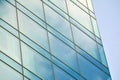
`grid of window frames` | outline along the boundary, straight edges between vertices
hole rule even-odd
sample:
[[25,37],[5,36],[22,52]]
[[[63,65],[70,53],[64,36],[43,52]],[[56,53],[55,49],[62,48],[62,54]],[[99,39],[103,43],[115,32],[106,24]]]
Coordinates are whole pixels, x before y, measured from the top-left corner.
[[[101,40],[98,29],[97,25],[94,11],[92,5],[91,0],[33,0],[0,0],[0,80],[111,80],[111,79],[104,52],[103,46]],[[5,75],[8,74],[9,72],[9,75]]]

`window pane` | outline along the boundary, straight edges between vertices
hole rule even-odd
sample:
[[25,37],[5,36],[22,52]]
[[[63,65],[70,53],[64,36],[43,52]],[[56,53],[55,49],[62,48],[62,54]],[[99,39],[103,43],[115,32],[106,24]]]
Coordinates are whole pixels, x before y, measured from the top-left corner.
[[102,64],[103,64],[107,67],[108,67],[105,55],[103,47],[100,45],[98,45],[99,50],[101,59]]
[[16,9],[14,7],[4,0],[1,0],[0,3],[0,18],[1,18],[6,21],[17,29],[17,23],[16,20],[17,22],[16,17]]
[[[38,53],[33,50],[26,45],[22,43],[22,47],[23,59],[23,65],[37,75],[44,80],[53,80],[52,67],[52,66],[51,62],[46,59],[43,57]],[[26,57],[27,55],[27,59]]]
[[42,2],[39,0],[33,0],[35,1],[29,0],[17,0],[17,1],[27,8],[35,14],[41,18],[44,19],[43,9],[42,6]]
[[54,55],[60,59],[62,61],[71,67],[75,70],[78,71],[78,67],[76,57],[75,51],[74,51],[69,47],[63,43],[58,39],[50,34],[49,33],[50,43],[51,50],[53,54]]
[[0,80],[23,80],[23,79],[22,75],[21,75],[11,68],[9,67],[5,64],[0,61]]
[[42,80],[42,79],[36,76],[32,73],[26,69],[22,68],[24,69],[24,75],[26,76],[31,80]]
[[[67,13],[66,4],[65,5],[65,0],[49,0],[56,5],[58,6],[56,7],[58,7]],[[62,6],[61,7],[61,5],[62,5]]]
[[55,76],[56,80],[64,80],[62,79],[67,80],[76,80],[74,79],[66,73],[56,66],[54,65]]
[[21,65],[17,63],[9,57],[7,56],[6,55],[6,54],[0,51],[0,60],[1,60],[5,62],[9,65],[15,69],[19,72],[22,73],[22,66]]
[[100,39],[100,34],[99,33],[97,24],[96,20],[91,17],[94,30],[96,37],[97,35]]
[[87,0],[88,6],[89,9],[94,12],[92,4],[92,1],[91,0]]
[[0,28],[0,50],[2,51],[9,56],[18,62],[21,63],[20,60],[20,53],[19,40],[12,35],[6,31],[4,29]]
[[[66,3],[68,3],[68,7],[70,16],[71,16],[77,21],[81,24],[86,28],[92,32],[93,32],[91,24],[89,15],[82,10],[73,3],[69,1]],[[71,20],[72,22],[72,17]],[[81,27],[81,26],[80,25],[80,27]]]
[[47,35],[47,31],[40,26],[36,23],[20,12],[19,13],[18,15],[19,17],[20,31],[28,37],[34,41],[38,44],[42,46],[44,48],[48,50],[48,46]]
[[92,64],[88,61],[79,55],[78,58],[79,56],[80,69],[81,75],[82,73],[84,77],[88,80],[106,80],[105,77],[105,73],[104,73]]
[[[47,23],[48,23],[56,29],[56,30],[60,32],[68,38],[72,40],[71,32],[70,27],[69,21],[68,23],[64,18],[63,18],[51,9],[49,7],[45,6],[45,10]],[[53,15],[54,15],[54,16],[53,17]]]
[[83,33],[79,30],[73,26],[71,27],[73,27],[73,31],[75,42],[77,45],[85,51],[98,60],[100,59],[99,54],[98,56],[99,52],[98,54],[98,49],[95,41],[90,38]]
[[85,6],[87,6],[86,0],[77,0],[80,2]]

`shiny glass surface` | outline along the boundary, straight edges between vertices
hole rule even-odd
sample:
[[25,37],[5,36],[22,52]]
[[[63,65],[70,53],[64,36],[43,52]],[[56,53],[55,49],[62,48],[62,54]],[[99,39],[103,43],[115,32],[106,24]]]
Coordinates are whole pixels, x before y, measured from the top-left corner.
[[105,73],[100,70],[88,61],[82,57],[80,56],[78,56],[80,65],[80,72],[84,75],[82,76],[86,77],[87,80],[106,80],[105,75]]
[[13,27],[17,29],[17,25],[16,12],[16,8],[14,7],[4,0],[1,0],[0,3],[0,18],[1,18],[6,21],[13,26],[15,26]]
[[86,52],[98,60],[100,60],[98,49],[95,41],[94,41],[83,33],[79,30],[73,26],[73,31],[75,42],[76,44]]
[[[9,66],[4,63],[0,61],[0,80],[23,80],[23,79],[22,75],[21,75],[13,69],[9,67]],[[9,75],[8,73],[9,71]],[[8,74],[8,75],[7,76],[7,74]]]
[[42,79],[46,80],[51,79],[49,80],[53,80],[52,67],[52,66],[51,62],[46,59],[42,56],[29,47],[23,43],[22,42],[22,47],[23,61],[23,65],[30,70],[35,74],[42,78]]
[[71,19],[71,21],[73,17],[76,21],[77,21],[90,31],[93,32],[91,24],[89,15],[82,10],[77,6],[75,4],[68,0],[67,3],[70,16],[72,17]]
[[0,0],[0,80],[56,80],[112,80],[110,76],[110,74],[107,63],[103,47],[98,28],[91,0],[33,0]]
[[64,79],[65,80],[76,80],[70,76],[60,69],[58,67],[54,65],[54,68],[56,80],[60,80]]
[[[56,30],[60,32],[68,38],[72,40],[71,32],[70,27],[70,26],[69,22],[68,22],[63,18],[51,9],[49,7],[45,6],[45,11],[46,19],[47,23],[54,27]],[[54,15],[54,16],[53,17],[53,15]]]
[[17,2],[21,4],[30,10],[35,14],[41,18],[44,19],[43,9],[42,6],[42,2],[39,0],[33,0],[35,1],[29,0],[17,0],[15,1],[19,1]]
[[0,50],[2,51],[9,56],[14,59],[18,62],[21,63],[20,60],[20,51],[19,40],[12,35],[6,31],[4,29],[0,28]]
[[49,35],[50,41],[50,45],[52,54],[59,58],[59,59],[68,65],[75,70],[78,71],[78,67],[77,62],[75,51],[74,51],[66,45],[63,43],[58,39],[50,34]]
[[47,35],[47,31],[40,26],[29,18],[20,12],[18,12],[19,21],[20,27],[20,31],[28,37],[34,41],[38,44],[42,46],[44,48],[48,50],[48,46]]

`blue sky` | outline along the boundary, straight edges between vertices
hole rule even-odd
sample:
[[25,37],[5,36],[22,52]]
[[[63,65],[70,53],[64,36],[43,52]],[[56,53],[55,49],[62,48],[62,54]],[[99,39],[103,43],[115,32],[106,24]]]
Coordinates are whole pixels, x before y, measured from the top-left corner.
[[111,73],[112,79],[113,80],[120,80],[120,0],[93,0],[94,10],[95,8],[96,17],[98,22],[99,28],[101,35],[105,51],[108,62],[109,68]]

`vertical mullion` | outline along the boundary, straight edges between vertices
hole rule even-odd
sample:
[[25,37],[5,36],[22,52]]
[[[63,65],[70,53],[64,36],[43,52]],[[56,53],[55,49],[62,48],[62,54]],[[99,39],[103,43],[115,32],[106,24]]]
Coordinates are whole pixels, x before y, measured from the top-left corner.
[[15,0],[16,12],[17,25],[18,31],[18,36],[19,40],[20,52],[21,64],[22,68],[23,80],[24,80],[24,74],[23,65],[22,52],[21,44],[20,35],[20,31],[19,24],[18,15],[17,4],[16,0]]
[[[98,56],[99,57],[101,64],[102,64],[102,60],[100,54],[99,48],[97,42],[96,44],[98,51],[97,57]],[[96,34],[95,36],[94,26],[92,22],[91,16],[88,17],[90,17],[90,21],[92,26],[92,28],[94,35],[95,40],[97,41],[96,36],[95,38]],[[106,76],[104,72],[104,80],[106,80]],[[88,1],[86,0],[87,6],[89,9],[88,2]],[[103,67],[105,66],[102,65],[102,69],[105,69]],[[88,11],[90,15],[90,10],[88,10]]]
[[[42,4],[44,16],[45,23],[47,35],[48,45],[50,54],[50,58],[51,60],[52,61],[52,56],[50,44],[50,40],[48,32],[48,28],[46,22],[47,22],[46,19],[45,10],[43,0],[41,0],[42,2]],[[54,79],[55,80],[57,79],[55,77],[54,66],[52,62],[51,61],[52,66],[52,71]]]
[[[69,22],[71,31],[72,39],[74,46],[76,57],[76,59],[79,71],[79,72],[81,76],[80,67],[80,66],[78,58],[78,54],[76,48],[75,44],[76,46],[74,37],[73,33],[73,29],[71,23]],[[67,8],[68,18],[69,20],[70,21],[70,17],[68,8],[67,1],[68,0],[65,0],[66,8]],[[81,77],[80,78],[81,80]]]

